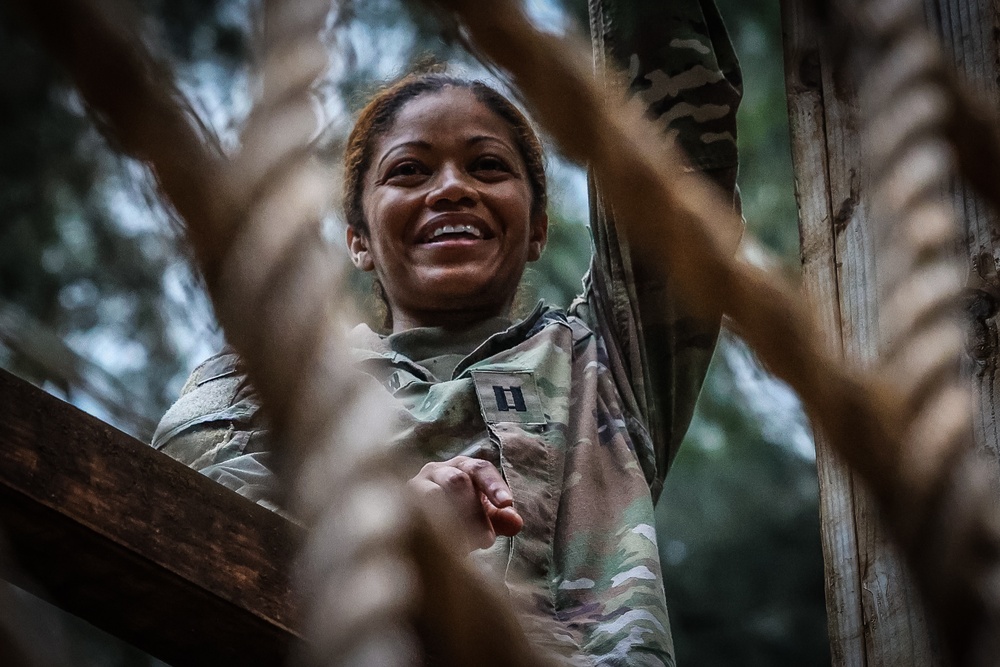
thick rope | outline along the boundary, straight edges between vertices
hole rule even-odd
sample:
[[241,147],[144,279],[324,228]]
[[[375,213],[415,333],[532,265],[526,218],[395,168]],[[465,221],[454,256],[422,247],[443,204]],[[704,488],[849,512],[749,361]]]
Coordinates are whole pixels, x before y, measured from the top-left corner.
[[338,312],[343,306],[339,290],[347,261],[321,240],[320,223],[332,180],[314,166],[310,154],[310,139],[318,132],[312,89],[327,67],[326,47],[320,39],[330,6],[317,0],[309,2],[265,2],[263,20],[263,56],[259,71],[260,92],[244,133],[232,174],[233,187],[247,207],[210,292],[230,343],[240,352],[273,426],[274,438],[285,451],[286,483],[292,491],[291,508],[311,529],[299,558],[298,587],[302,594],[302,628],[309,641],[302,649],[299,660],[306,665],[360,664],[409,665],[419,653],[408,622],[417,592],[416,577],[403,544],[410,513],[386,462],[388,437],[379,399],[350,372]]

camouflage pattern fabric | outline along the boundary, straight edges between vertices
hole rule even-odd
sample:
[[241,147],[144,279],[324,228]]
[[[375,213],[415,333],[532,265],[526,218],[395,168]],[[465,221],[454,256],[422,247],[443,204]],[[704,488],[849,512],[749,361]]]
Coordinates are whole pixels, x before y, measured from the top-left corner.
[[627,406],[636,404],[629,386],[619,386],[603,333],[588,322],[594,299],[592,290],[567,313],[538,306],[528,317],[490,338],[457,366],[451,380],[434,383],[426,370],[392,350],[384,339],[362,326],[352,333],[357,364],[395,398],[397,446],[412,456],[411,475],[427,460],[444,460],[465,452],[494,461],[508,482],[526,526],[515,538],[499,538],[492,548],[473,554],[483,569],[507,585],[531,640],[578,665],[672,665],[672,648],[661,577],[649,480],[657,479],[655,447],[641,417]]
[[[457,366],[450,380],[438,381],[427,370],[392,349],[385,338],[360,325],[350,334],[356,365],[392,399],[395,444],[413,476],[427,460],[445,460],[463,452],[495,462],[509,484],[526,525],[516,538],[499,538],[493,547],[472,554],[485,572],[507,586],[530,638],[575,665],[672,665],[672,649],[654,526],[654,505],[649,486],[663,478],[657,466],[657,448],[636,406],[638,402],[619,362],[620,354],[591,313],[604,309],[592,285],[567,313],[538,305],[528,317],[489,338]],[[266,451],[241,452],[229,444],[262,435],[246,411],[235,413],[230,408],[245,404],[246,395],[231,389],[246,383],[231,355],[220,355],[201,367],[159,432],[171,435],[156,443],[163,451],[197,466],[211,463],[202,471],[250,498],[273,507],[275,486]],[[188,413],[197,401],[219,401],[203,404],[202,417]],[[698,348],[701,370],[709,358]],[[186,416],[187,426],[175,423]]]
[[197,366],[182,388],[180,397],[161,420],[153,436],[152,446],[199,470],[213,463],[230,459],[247,452],[249,442],[253,439],[260,441],[258,418],[259,402],[242,369],[237,355],[228,349]]
[[[713,0],[588,0],[593,48],[597,75],[616,69],[627,71],[629,91],[647,103],[648,117],[661,125],[664,133],[674,136],[687,155],[690,169],[701,171],[731,196],[734,209],[740,209],[737,175],[736,114],[742,95],[742,75],[729,36]],[[717,336],[721,316],[700,322],[680,312],[670,294],[668,270],[661,266],[645,266],[631,255],[627,243],[617,235],[613,213],[601,198],[599,184],[591,183],[590,212],[595,251],[588,283],[601,298],[595,300],[591,316],[608,335],[618,383],[630,386],[635,404],[630,406],[647,424],[657,445],[654,456],[656,475],[650,481],[654,499],[659,497],[664,476],[686,431]]]
[[[180,397],[161,419],[151,443],[154,448],[199,471],[249,499],[288,517],[281,508],[268,445],[267,429],[259,409],[259,400],[248,380],[237,355],[228,348],[198,365],[182,388]],[[234,460],[241,462],[236,467],[229,463]]]
[[588,0],[596,68],[602,72],[608,63],[627,73],[629,90],[648,104],[648,117],[661,125],[664,132],[675,137],[688,156],[692,168],[702,170],[735,168],[738,161],[736,138],[736,111],[742,95],[742,75],[725,26],[713,0]]

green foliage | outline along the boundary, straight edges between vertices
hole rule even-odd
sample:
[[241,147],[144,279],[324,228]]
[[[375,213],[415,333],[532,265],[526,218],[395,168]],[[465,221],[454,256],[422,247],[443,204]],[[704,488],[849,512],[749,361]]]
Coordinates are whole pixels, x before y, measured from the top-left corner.
[[724,336],[688,436],[670,472],[658,509],[665,586],[680,665],[816,665],[829,663],[819,534],[818,493],[814,461],[793,450],[788,441],[767,436],[761,426],[761,416],[751,409],[735,377],[734,366],[747,351],[737,342]]
[[725,19],[743,69],[744,79],[744,97],[738,117],[738,126],[741,166],[739,179],[748,229],[790,266],[798,266],[797,211],[795,201],[782,62],[781,33],[779,3],[765,0],[718,0],[718,5]]
[[[156,205],[143,171],[136,165],[111,153],[86,117],[82,105],[53,63],[24,35],[23,28],[5,5],[0,14],[0,62],[6,64],[0,86],[0,305],[11,302],[63,338],[77,352],[97,359],[121,380],[127,392],[109,397],[152,421],[173,401],[187,363],[169,332],[188,307],[167,295],[166,277],[182,284],[192,282],[176,254],[174,239],[163,209]],[[162,11],[161,20],[150,24],[163,27],[178,56],[207,59],[211,53],[228,62],[241,51],[230,27],[215,24],[218,4],[192,2],[151,2],[149,9]],[[75,389],[65,381],[86,371],[80,367],[54,372],[36,359],[6,351],[5,365],[22,376],[73,397]],[[146,439],[151,433],[135,432]]]
[[581,292],[582,278],[588,267],[591,247],[591,239],[588,228],[577,222],[565,219],[557,219],[550,222],[548,247],[538,262],[528,267],[519,298],[522,306],[529,310],[539,298],[549,303],[563,307],[568,306],[571,300]]

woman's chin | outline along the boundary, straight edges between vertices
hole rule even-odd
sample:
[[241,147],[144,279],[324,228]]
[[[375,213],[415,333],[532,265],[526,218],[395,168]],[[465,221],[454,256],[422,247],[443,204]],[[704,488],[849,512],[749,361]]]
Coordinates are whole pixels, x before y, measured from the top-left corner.
[[496,292],[475,290],[471,291],[467,289],[463,290],[456,289],[454,290],[437,292],[433,300],[428,299],[429,310],[452,311],[466,310],[471,312],[486,311],[494,311],[498,314],[505,310],[505,304],[509,303],[510,299],[505,298],[502,293]]
[[473,264],[467,264],[433,271],[424,276],[415,276],[417,284],[411,285],[411,289],[417,288],[429,299],[501,299],[508,292],[513,295],[521,276],[498,275],[492,268]]
[[429,281],[412,290],[410,294],[412,305],[426,311],[445,311],[494,312],[498,315],[503,313],[512,300],[516,286],[512,289],[502,284],[492,284],[482,280],[482,273],[469,275],[455,276],[448,280]]

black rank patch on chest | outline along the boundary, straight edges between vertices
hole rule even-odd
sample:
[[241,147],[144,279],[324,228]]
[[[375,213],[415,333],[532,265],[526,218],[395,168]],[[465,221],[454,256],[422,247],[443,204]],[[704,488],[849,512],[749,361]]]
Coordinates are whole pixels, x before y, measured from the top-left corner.
[[472,376],[475,384],[482,413],[487,423],[500,423],[545,424],[546,420],[534,376],[531,371],[510,371],[506,372],[486,371],[472,371]]

